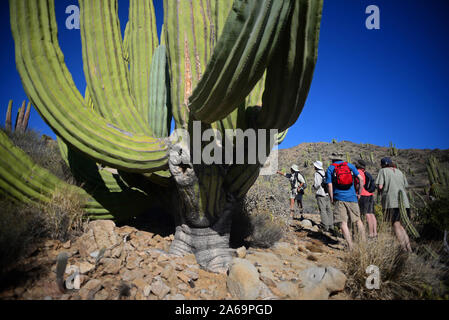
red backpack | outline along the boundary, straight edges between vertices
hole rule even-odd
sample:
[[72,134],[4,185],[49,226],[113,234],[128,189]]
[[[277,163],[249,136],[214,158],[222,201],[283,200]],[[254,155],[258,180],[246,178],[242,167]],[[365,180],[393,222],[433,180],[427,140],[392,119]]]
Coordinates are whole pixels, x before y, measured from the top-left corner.
[[333,185],[338,189],[342,190],[346,190],[350,189],[353,184],[353,174],[350,168],[349,167],[347,162],[342,162],[344,163],[337,164],[333,164],[331,165],[335,167],[332,178]]

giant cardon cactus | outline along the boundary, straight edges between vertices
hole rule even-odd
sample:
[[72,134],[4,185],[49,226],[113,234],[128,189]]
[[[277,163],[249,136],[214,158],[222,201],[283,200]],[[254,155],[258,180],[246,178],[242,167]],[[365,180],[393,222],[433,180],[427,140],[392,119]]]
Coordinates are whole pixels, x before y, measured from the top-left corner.
[[[75,175],[91,198],[85,209],[92,218],[121,218],[123,214],[135,214],[147,210],[154,201],[161,201],[167,211],[174,214],[176,225],[175,237],[170,250],[172,254],[180,255],[194,253],[199,264],[212,271],[224,271],[231,258],[229,239],[232,216],[241,209],[242,199],[257,178],[264,163],[258,158],[255,164],[246,156],[241,164],[234,161],[195,162],[193,158],[210,146],[201,140],[195,140],[195,128],[200,128],[200,135],[208,129],[214,129],[217,136],[227,137],[225,145],[233,147],[235,137],[229,137],[229,130],[275,129],[281,132],[276,138],[257,136],[257,146],[266,157],[275,143],[283,141],[287,129],[296,122],[303,108],[309,90],[316,61],[322,6],[322,0],[164,0],[164,27],[160,46],[156,32],[155,15],[152,0],[130,0],[129,21],[122,37],[117,11],[117,0],[80,0],[80,21],[84,70],[87,86],[84,98],[77,90],[58,44],[57,27],[53,0],[10,0],[11,27],[15,43],[16,63],[26,94],[40,114],[57,135],[61,153]],[[0,187],[3,192],[21,201],[46,201],[59,182],[47,172],[33,165],[26,156],[7,142],[5,135],[0,135],[1,152],[10,156],[0,162]],[[184,129],[190,136],[176,135],[169,137],[172,118],[177,129]],[[247,141],[245,150],[251,149]],[[16,162],[21,168],[15,169]]]

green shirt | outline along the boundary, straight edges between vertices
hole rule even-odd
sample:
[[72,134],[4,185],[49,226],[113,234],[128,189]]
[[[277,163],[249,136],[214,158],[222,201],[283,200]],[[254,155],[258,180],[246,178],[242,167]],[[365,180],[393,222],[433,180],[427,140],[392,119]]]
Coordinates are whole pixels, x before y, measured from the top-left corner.
[[405,208],[410,208],[409,202],[405,188],[409,186],[406,178],[404,174],[398,169],[394,168],[382,168],[379,172],[376,181],[376,185],[383,185],[382,194],[382,205],[383,209],[397,208],[399,207],[398,198],[398,194],[400,191],[403,192],[404,204]]

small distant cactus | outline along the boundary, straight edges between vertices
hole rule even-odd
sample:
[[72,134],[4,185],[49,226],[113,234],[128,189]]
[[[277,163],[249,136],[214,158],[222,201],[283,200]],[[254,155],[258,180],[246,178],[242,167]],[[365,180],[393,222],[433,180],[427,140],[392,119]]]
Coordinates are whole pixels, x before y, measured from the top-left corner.
[[363,160],[364,160],[364,155],[361,151],[360,155],[360,159]]
[[[28,126],[31,108],[31,102],[29,102],[27,106],[25,100],[24,100],[21,107],[19,108],[16,119],[14,127],[14,130],[20,132],[24,132],[27,130]],[[10,100],[8,105],[5,122],[5,130],[11,132],[12,130],[12,114],[13,100]]]
[[374,153],[372,152],[370,152],[370,160],[373,165],[375,163],[374,158]]
[[398,150],[393,142],[390,142],[390,156],[398,156]]
[[351,163],[351,158],[348,152],[346,152],[346,161],[349,163]]
[[304,167],[306,168],[310,166],[310,160],[306,159],[304,162]]
[[336,144],[337,142],[337,140],[336,139],[332,139],[332,144]]

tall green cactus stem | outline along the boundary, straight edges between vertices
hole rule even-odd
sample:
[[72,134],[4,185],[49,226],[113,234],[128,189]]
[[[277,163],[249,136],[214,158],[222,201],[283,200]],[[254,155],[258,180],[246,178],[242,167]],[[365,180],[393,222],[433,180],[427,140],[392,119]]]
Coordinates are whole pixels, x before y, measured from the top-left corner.
[[[419,233],[416,229],[408,216],[407,211],[404,204],[404,198],[405,194],[401,191],[399,191],[398,194],[399,211],[400,211],[401,222],[403,222],[409,234],[415,239],[421,238]],[[435,252],[429,247],[429,246],[425,245],[423,247],[426,252],[433,258],[437,260],[439,259],[439,255]]]
[[[168,134],[172,115],[177,129],[186,129],[193,138],[194,120],[201,121],[201,133],[210,128],[225,137],[226,129],[278,129],[281,133],[258,143],[260,154],[268,155],[274,144],[285,138],[286,131],[299,117],[309,90],[316,61],[322,6],[322,0],[250,0],[164,1],[164,47],[157,48],[153,1],[130,1],[129,23],[122,40],[116,0],[80,0],[81,40],[87,89],[84,98],[76,89],[59,47],[53,0],[10,0],[11,25],[16,47],[16,63],[26,92],[33,104],[58,137],[62,154],[77,177],[83,181],[86,189],[99,203],[97,208],[107,204],[95,190],[108,197],[134,190],[143,196],[165,198],[173,203],[177,231],[170,252],[179,255],[193,252],[199,264],[213,271],[224,270],[232,257],[228,246],[232,213],[241,210],[243,198],[258,176],[264,160],[251,164],[246,157],[243,164],[194,164],[196,141],[170,140],[165,138]],[[199,141],[200,150],[205,151],[208,144]],[[236,137],[228,137],[227,143],[235,143]],[[243,145],[248,150],[249,142]],[[167,192],[174,187],[176,192]]]
[[374,157],[374,153],[372,152],[370,152],[370,160],[372,164],[375,164]]
[[349,163],[351,163],[351,158],[348,152],[346,152],[346,161]]
[[7,131],[11,131],[12,129],[12,110],[13,102],[11,99],[8,104],[8,106],[5,121],[5,128]]

